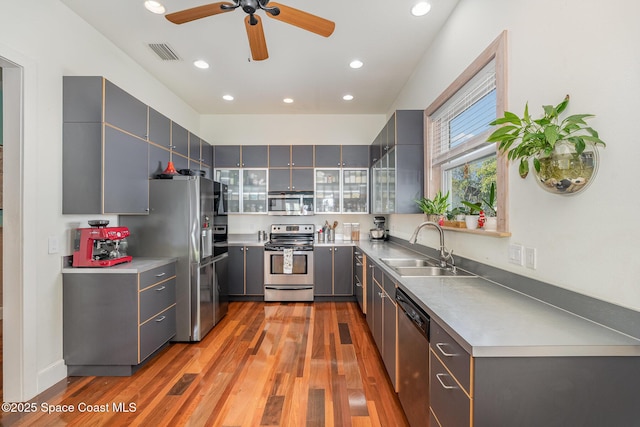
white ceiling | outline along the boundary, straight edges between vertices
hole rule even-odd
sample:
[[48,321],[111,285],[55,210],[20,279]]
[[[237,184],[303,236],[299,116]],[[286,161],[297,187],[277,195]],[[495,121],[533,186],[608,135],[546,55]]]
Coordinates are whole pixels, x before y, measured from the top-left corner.
[[[257,12],[262,19],[269,55],[268,60],[252,62],[243,19],[247,15],[240,9],[179,25],[172,24],[162,16],[150,13],[143,7],[143,0],[112,0],[106,1],[60,0],[104,35],[201,114],[386,114],[427,48],[459,0],[431,0],[432,11],[424,17],[413,17],[409,10],[417,0],[277,0],[282,4],[302,10],[335,22],[337,28],[328,39],[266,16],[264,11]],[[168,14],[211,2],[206,0],[161,0]],[[150,43],[167,43],[180,57],[181,61],[163,61],[148,47]],[[197,69],[192,64],[195,59],[204,59],[212,66],[206,70]],[[364,66],[357,70],[349,68],[349,62],[356,58],[364,61]],[[223,94],[232,94],[236,100],[229,102],[222,99]],[[347,102],[341,99],[347,93],[354,95],[354,100]],[[284,97],[294,98],[294,104],[283,104]]]

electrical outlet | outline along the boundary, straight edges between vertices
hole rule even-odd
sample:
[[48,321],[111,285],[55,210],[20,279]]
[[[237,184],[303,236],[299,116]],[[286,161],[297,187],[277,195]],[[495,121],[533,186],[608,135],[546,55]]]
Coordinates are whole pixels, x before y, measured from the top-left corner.
[[523,264],[523,246],[518,244],[510,244],[509,247],[508,259],[509,263],[522,266]]
[[536,254],[537,250],[534,248],[525,248],[525,266],[528,268],[532,269],[536,269]]

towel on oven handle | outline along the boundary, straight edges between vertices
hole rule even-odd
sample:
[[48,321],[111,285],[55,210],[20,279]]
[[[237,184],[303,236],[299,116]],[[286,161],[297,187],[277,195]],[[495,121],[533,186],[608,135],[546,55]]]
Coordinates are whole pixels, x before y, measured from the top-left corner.
[[291,248],[285,248],[283,252],[283,274],[292,274],[293,272],[293,249]]

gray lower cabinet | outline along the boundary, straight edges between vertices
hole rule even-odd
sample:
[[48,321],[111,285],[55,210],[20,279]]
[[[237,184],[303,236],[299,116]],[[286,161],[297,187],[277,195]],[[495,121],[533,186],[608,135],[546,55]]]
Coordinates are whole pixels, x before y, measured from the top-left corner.
[[262,246],[240,245],[229,245],[229,296],[259,296],[264,295],[264,250]]
[[352,246],[316,246],[314,249],[314,294],[318,296],[353,296],[352,250]]
[[485,427],[502,426],[536,427],[541,426],[624,427],[638,424],[638,408],[637,385],[633,378],[640,378],[640,361],[635,357],[471,357],[432,317],[431,324],[430,355],[430,402],[431,418],[438,421],[430,426],[452,427],[463,426]]
[[374,299],[376,286],[373,279],[373,273],[375,268],[377,268],[373,262],[366,258],[366,263],[365,265],[366,269],[364,273],[366,277],[365,282],[366,289],[365,290],[365,296],[366,318],[369,329],[373,334],[374,327],[375,314],[374,305]]
[[355,248],[353,254],[353,276],[354,294],[362,312],[366,314],[365,295],[365,278],[364,273],[366,272],[365,263],[365,257],[363,253],[357,248]]
[[153,268],[136,271],[134,259],[130,266],[112,267],[106,272],[89,269],[82,271],[63,272],[63,353],[69,376],[130,376],[155,352],[166,344],[176,334],[176,296],[175,292],[176,268],[174,261],[158,262]]
[[[390,277],[384,274],[381,269],[372,263],[372,284],[371,288],[373,295],[367,298],[367,302],[371,301],[371,306],[367,305],[367,320],[369,323],[369,308],[371,308],[372,321],[370,325],[371,331],[375,342],[386,369],[388,375],[395,390],[397,385],[396,376],[397,332],[397,310],[395,302],[395,284]],[[393,293],[388,292],[384,289],[394,289]],[[367,292],[370,287],[367,284]]]

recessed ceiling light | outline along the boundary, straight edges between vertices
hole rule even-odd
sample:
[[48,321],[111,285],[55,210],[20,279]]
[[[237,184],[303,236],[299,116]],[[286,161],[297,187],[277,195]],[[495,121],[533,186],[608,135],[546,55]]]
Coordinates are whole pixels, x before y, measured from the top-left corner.
[[425,2],[420,2],[418,3],[412,7],[411,11],[412,15],[417,16],[423,16],[427,14],[430,10],[431,9],[431,5],[429,3]]
[[231,101],[235,99],[234,98],[232,95],[226,94],[225,96],[224,94],[222,98],[227,101]]
[[209,64],[206,61],[202,60],[197,60],[193,63],[195,67],[202,69],[207,69],[209,68]]
[[165,7],[160,3],[156,1],[152,0],[146,0],[144,3],[145,8],[151,12],[157,14],[161,14],[165,13]]
[[353,95],[347,94],[343,96],[343,100],[348,101],[350,101],[354,99]]
[[285,103],[290,104],[294,102],[295,101],[291,98],[284,98],[283,101]]
[[357,69],[362,67],[363,66],[363,62],[359,60],[354,60],[349,64],[351,68]]

